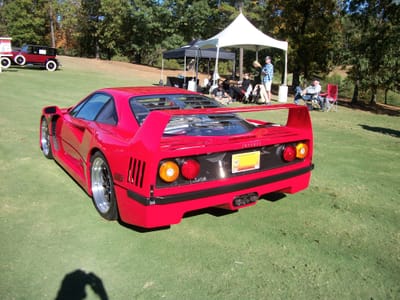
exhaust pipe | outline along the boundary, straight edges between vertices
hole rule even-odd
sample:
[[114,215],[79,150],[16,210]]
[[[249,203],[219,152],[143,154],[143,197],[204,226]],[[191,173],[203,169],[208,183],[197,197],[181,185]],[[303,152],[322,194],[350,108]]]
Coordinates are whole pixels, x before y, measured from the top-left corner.
[[256,202],[259,198],[258,194],[256,193],[247,193],[249,194],[240,195],[235,197],[233,201],[233,206],[237,206],[235,207],[241,206],[248,205],[248,204]]

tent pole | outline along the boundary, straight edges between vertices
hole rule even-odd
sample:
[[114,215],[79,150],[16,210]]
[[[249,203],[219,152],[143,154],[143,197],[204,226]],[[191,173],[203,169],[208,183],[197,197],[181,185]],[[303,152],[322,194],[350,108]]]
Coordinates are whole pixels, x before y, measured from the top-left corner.
[[163,79],[164,77],[164,72],[163,74],[164,68],[164,58],[162,58],[162,63],[161,76],[160,80],[159,85],[164,85]]
[[185,88],[186,82],[186,58],[187,58],[185,54],[184,59],[184,79],[183,88]]
[[[240,51],[239,54],[239,80],[242,81],[243,79],[243,61],[244,51],[242,47],[238,50]],[[235,73],[234,75],[236,75]]]
[[218,64],[219,52],[219,48],[220,50],[219,46],[217,46],[216,59],[214,72],[213,77],[213,86],[216,86],[217,84],[217,80],[219,76],[218,69]]
[[285,52],[285,63],[284,78],[284,85],[287,85],[287,59],[288,61],[287,49]]

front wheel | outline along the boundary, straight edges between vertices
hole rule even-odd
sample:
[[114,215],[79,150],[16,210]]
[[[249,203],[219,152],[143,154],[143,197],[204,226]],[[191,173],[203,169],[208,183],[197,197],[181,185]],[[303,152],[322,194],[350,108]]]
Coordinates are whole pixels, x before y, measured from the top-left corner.
[[91,186],[93,202],[97,210],[102,217],[108,220],[114,220],[118,219],[118,212],[113,182],[110,169],[104,156],[100,152],[96,152],[91,159]]
[[51,159],[53,158],[52,150],[50,140],[49,128],[47,120],[46,120],[43,116],[41,120],[40,131],[40,143],[41,149],[43,154],[46,158]]
[[48,71],[52,71],[51,72],[56,70],[57,68],[57,63],[55,61],[51,60],[50,60],[46,62],[46,68]]

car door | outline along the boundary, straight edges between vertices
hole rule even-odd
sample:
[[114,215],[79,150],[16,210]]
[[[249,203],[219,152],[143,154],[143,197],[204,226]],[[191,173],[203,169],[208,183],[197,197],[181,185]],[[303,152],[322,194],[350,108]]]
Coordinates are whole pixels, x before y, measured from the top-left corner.
[[64,116],[64,121],[61,130],[61,140],[64,153],[70,164],[78,172],[83,172],[83,167],[86,157],[87,152],[89,149],[92,137],[95,133],[94,130],[99,128],[94,123],[99,116],[103,116],[108,107],[110,106],[109,103],[113,103],[112,96],[104,93],[95,93],[79,104]]

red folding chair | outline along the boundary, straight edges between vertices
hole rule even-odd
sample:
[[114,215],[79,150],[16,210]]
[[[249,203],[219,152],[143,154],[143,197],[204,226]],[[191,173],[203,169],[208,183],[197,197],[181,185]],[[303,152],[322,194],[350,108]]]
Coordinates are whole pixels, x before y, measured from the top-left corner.
[[320,97],[324,98],[324,106],[325,104],[326,111],[330,111],[333,108],[336,112],[337,110],[337,106],[338,90],[338,86],[334,84],[328,84],[327,87],[327,91],[324,93],[320,93]]

